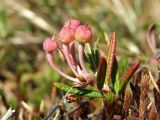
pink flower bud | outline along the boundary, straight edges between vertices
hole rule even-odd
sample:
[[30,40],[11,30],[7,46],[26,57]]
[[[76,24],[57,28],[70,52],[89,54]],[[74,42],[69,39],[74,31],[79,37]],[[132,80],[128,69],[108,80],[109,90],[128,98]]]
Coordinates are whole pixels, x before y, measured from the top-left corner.
[[52,40],[52,38],[48,38],[44,40],[43,45],[43,49],[48,52],[52,52],[57,48],[57,44],[55,40]]
[[63,27],[59,33],[59,38],[62,43],[67,44],[72,42],[73,40],[74,42],[75,36],[75,32],[72,28],[64,27]]
[[73,29],[76,30],[76,28],[80,25],[80,21],[75,19],[69,19],[69,20],[65,22],[64,27],[68,27]]
[[76,30],[75,37],[78,42],[82,43],[86,43],[91,41],[92,37],[92,33],[90,29],[90,27],[89,29],[87,25],[82,25],[78,26],[78,28]]

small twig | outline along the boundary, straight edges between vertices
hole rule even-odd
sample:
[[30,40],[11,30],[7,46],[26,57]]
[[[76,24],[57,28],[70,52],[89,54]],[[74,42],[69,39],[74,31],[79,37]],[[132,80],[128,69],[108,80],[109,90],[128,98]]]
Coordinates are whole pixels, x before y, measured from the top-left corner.
[[60,107],[61,104],[66,102],[66,98],[69,93],[72,89],[71,87],[62,99],[59,104],[55,104],[55,105],[51,107],[44,119],[44,120],[48,120],[52,114],[56,109]]
[[51,107],[49,111],[45,117],[44,120],[48,120],[49,118],[52,114],[59,106],[60,105],[56,104],[55,105]]
[[16,111],[11,109],[13,108],[9,108],[7,112],[1,119],[2,120],[7,120],[12,117],[12,116],[15,112]]

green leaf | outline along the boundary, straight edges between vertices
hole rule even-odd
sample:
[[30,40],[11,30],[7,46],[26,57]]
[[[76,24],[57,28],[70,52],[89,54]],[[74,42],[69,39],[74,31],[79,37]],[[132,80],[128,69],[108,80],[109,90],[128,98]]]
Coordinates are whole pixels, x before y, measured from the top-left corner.
[[120,73],[124,72],[127,68],[128,64],[127,59],[124,55],[120,60],[119,63],[119,69],[118,69]]
[[70,93],[75,94],[79,96],[83,96],[92,98],[96,97],[94,98],[102,98],[103,97],[101,93],[97,91],[93,90],[84,89],[80,88],[73,88],[67,85],[59,82],[55,82],[54,85],[58,88],[65,92],[69,91],[70,89],[71,88],[73,89],[70,91]]
[[112,34],[110,41],[109,47],[107,53],[106,59],[107,63],[107,67],[105,80],[105,84],[109,85],[111,82],[111,77],[113,65],[115,58],[115,51],[116,45],[115,32],[113,33]]
[[108,109],[112,104],[113,102],[114,104],[115,98],[115,94],[111,91],[108,92],[104,94],[105,98],[104,101],[105,99],[105,104]]
[[115,96],[113,92],[110,92],[105,95],[108,103],[113,103]]
[[89,43],[86,44],[87,52],[86,50],[85,55],[87,62],[88,63],[90,68],[95,72],[97,71],[99,60],[99,53],[98,49],[99,39],[96,41],[95,41],[93,49],[91,47]]
[[87,86],[85,89],[93,91],[97,91],[95,92],[99,91],[93,87],[94,86],[88,85]]
[[100,60],[97,73],[97,86],[99,90],[102,90],[104,84],[106,73],[107,66],[106,59],[103,57],[101,57]]
[[120,84],[119,73],[117,73],[116,78],[116,80],[114,86],[114,91],[118,96],[118,94],[120,90]]
[[97,70],[99,63],[98,65],[99,61],[99,53],[98,49],[99,43],[99,39],[97,39],[94,43],[93,52],[93,56],[95,63],[96,67],[96,71]]

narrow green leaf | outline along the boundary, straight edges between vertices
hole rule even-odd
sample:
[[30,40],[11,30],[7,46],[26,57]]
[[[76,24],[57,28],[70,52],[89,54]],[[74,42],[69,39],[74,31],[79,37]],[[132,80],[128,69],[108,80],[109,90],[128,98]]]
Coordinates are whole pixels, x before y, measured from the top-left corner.
[[[94,98],[102,98],[103,97],[101,93],[100,92],[91,90],[79,88],[73,88],[70,92],[70,93],[75,94],[79,96],[83,96],[92,98],[96,97]],[[71,87],[65,84],[58,82],[54,82],[54,85],[58,88],[65,92],[68,92],[66,91],[70,90]]]
[[96,70],[98,69],[99,57],[99,53],[98,49],[99,45],[99,39],[97,39],[94,43],[93,52],[93,56],[95,63],[94,62]]
[[117,95],[119,93],[120,89],[120,85],[119,72],[118,74],[117,72],[116,79],[114,86],[114,91]]
[[106,73],[107,66],[106,59],[103,57],[101,57],[100,60],[97,73],[97,86],[99,90],[102,90],[102,88],[104,84]]
[[85,89],[92,91],[96,91],[97,93],[98,89],[96,89],[92,86],[91,85],[87,85]]
[[86,44],[86,49],[87,47],[86,51],[87,50],[85,53],[85,55],[87,62],[89,66],[94,72],[97,71],[99,60],[99,53],[98,49],[99,39],[96,41],[95,41],[93,49],[91,47],[89,43]]
[[113,32],[111,37],[109,47],[107,53],[106,62],[107,60],[107,67],[105,81],[106,84],[109,85],[111,81],[111,77],[113,65],[115,58],[115,51],[116,45],[115,32]]
[[120,60],[119,63],[119,69],[118,69],[120,73],[122,72],[126,72],[124,71],[126,70],[128,65],[127,58],[123,56]]

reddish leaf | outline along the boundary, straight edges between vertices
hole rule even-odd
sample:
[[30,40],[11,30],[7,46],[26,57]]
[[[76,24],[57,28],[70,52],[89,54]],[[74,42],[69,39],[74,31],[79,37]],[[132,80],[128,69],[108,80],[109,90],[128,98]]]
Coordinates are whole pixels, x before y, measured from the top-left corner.
[[121,83],[122,86],[120,87],[124,88],[131,78],[138,68],[140,64],[140,61],[138,60],[136,60],[134,64],[133,62],[133,64],[123,75],[121,79],[121,80],[122,85]]
[[106,73],[107,66],[106,59],[103,57],[101,57],[100,60],[97,73],[97,86],[99,90],[102,90],[102,88],[104,84]]
[[106,84],[109,85],[111,81],[111,77],[113,65],[115,58],[114,60],[115,56],[115,51],[116,45],[115,32],[113,32],[111,37],[109,46],[106,59],[107,63],[107,67],[105,81]]

